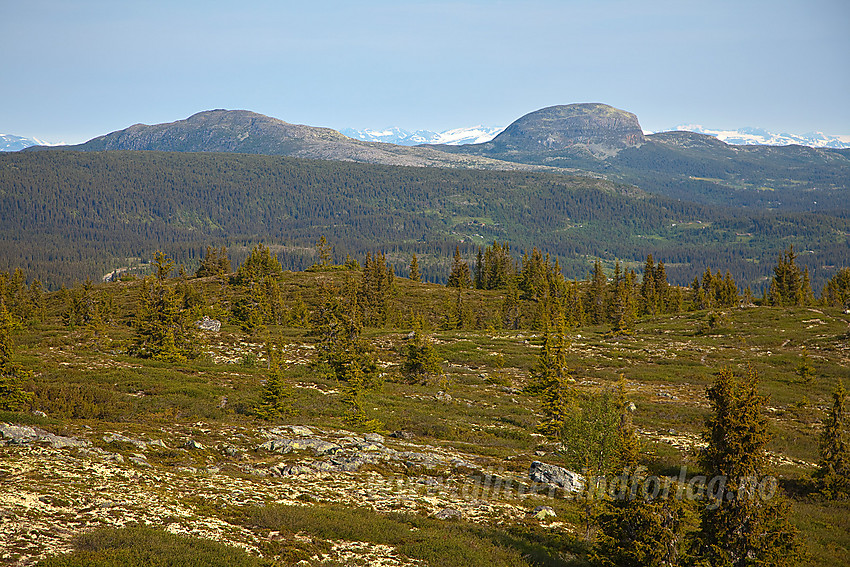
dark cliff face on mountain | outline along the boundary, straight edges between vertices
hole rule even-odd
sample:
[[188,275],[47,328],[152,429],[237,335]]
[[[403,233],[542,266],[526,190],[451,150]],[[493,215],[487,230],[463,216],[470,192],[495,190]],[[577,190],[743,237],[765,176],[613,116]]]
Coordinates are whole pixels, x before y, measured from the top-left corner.
[[528,114],[513,122],[508,128],[486,145],[495,150],[529,152],[544,152],[574,149],[577,146],[584,146],[594,153],[599,152],[609,154],[624,148],[639,145],[645,142],[645,138],[637,118],[634,114],[602,104],[590,103],[554,106],[542,109]]

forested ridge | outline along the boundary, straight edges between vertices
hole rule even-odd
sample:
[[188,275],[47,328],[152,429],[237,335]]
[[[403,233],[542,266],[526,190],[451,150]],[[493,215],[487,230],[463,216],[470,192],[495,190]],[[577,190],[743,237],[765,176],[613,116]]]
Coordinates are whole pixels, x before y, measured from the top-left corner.
[[473,144],[458,146],[438,146],[440,150],[457,154],[480,155],[507,161],[579,169],[605,175],[610,179],[635,185],[651,193],[698,203],[747,208],[751,210],[778,209],[789,211],[832,211],[845,209],[845,196],[850,184],[850,166],[846,151],[798,146],[738,146],[724,143],[710,136],[688,132],[664,132],[647,136],[646,143],[626,148],[607,158],[591,157],[581,144],[561,149],[547,150],[534,146],[519,151],[506,149],[495,143]]
[[315,262],[314,242],[325,235],[339,260],[347,254],[362,259],[367,252],[383,251],[399,273],[404,275],[410,253],[418,253],[423,280],[444,281],[456,243],[469,261],[479,246],[497,240],[510,242],[517,256],[535,246],[557,257],[567,277],[585,277],[597,257],[612,265],[616,259],[639,268],[648,253],[665,262],[672,282],[686,285],[708,265],[731,270],[741,285],[763,285],[783,250],[793,244],[800,253],[799,263],[809,268],[816,291],[842,266],[850,265],[846,240],[850,227],[847,214],[768,212],[744,215],[732,210],[657,197],[628,186],[597,179],[552,174],[402,167],[240,154],[137,152],[21,152],[0,156],[0,269],[10,271],[19,267],[51,288],[104,274],[137,261],[149,259],[158,248],[191,270],[198,264],[206,246],[226,244],[238,263],[257,241],[271,244],[285,269],[301,269]]

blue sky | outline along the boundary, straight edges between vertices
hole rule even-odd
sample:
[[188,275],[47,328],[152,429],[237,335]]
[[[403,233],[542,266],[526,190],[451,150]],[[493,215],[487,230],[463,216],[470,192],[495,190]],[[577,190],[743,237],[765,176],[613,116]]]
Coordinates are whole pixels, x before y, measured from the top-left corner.
[[270,2],[168,1],[0,0],[0,31],[4,41],[0,63],[0,132],[74,143],[137,123],[169,122],[211,108],[248,109],[292,122],[328,127],[442,129],[471,125],[504,126],[522,115],[545,106],[578,102],[603,102],[636,113],[645,129],[656,130],[690,122],[718,128],[760,126],[776,132],[850,134],[850,3],[845,0],[628,1],[510,0],[448,2],[390,0]]

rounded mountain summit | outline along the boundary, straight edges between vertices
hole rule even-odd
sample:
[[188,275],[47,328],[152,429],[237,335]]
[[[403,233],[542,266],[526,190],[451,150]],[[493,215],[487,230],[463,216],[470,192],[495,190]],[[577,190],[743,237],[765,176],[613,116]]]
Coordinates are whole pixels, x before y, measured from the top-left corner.
[[547,107],[525,115],[518,119],[485,146],[489,149],[499,151],[540,152],[571,150],[582,147],[594,154],[613,154],[624,148],[644,144],[646,139],[635,114],[600,103],[581,103]]

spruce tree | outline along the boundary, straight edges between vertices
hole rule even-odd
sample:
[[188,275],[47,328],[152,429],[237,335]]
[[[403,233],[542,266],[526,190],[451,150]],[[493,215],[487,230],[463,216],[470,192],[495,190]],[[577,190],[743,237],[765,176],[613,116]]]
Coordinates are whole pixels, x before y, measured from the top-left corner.
[[412,332],[412,336],[408,338],[404,350],[404,358],[401,365],[401,370],[407,381],[415,383],[424,381],[430,377],[438,377],[442,375],[442,370],[439,359],[429,338],[423,334],[421,324],[417,322]]
[[328,243],[324,235],[322,235],[317,243],[316,247],[319,258],[318,266],[326,268],[333,264],[333,249]]
[[373,257],[368,252],[363,269],[363,284],[360,290],[359,302],[363,312],[363,320],[368,326],[381,327],[387,323],[393,311],[392,301],[395,291],[394,274],[392,266],[387,263],[383,253],[378,253]]
[[771,499],[763,499],[759,487],[765,482],[767,459],[766,446],[769,441],[768,422],[764,412],[765,398],[757,393],[758,374],[751,368],[745,377],[739,379],[728,369],[722,369],[707,392],[713,412],[706,421],[706,432],[702,435],[707,445],[700,452],[700,462],[708,477],[719,480],[718,487],[708,498],[700,512],[700,526],[695,535],[693,550],[699,565],[709,567],[791,566],[800,560],[800,546],[796,531],[789,519],[790,508],[786,500],[778,494]]
[[134,323],[135,333],[129,352],[143,358],[151,358],[173,362],[181,362],[195,355],[197,350],[197,335],[184,307],[182,298],[176,293],[174,289],[166,284],[165,279],[173,267],[173,262],[158,251],[154,263],[156,276],[148,276],[141,282]]
[[542,399],[541,408],[544,417],[537,427],[537,431],[555,440],[561,436],[568,410],[573,397],[570,384],[574,381],[570,375],[566,360],[566,354],[570,344],[567,338],[563,310],[558,310],[554,328],[547,328],[544,337],[544,342],[536,365],[532,371],[531,379],[526,389],[531,393],[539,393]]
[[505,296],[500,307],[500,312],[502,320],[502,324],[504,328],[514,330],[519,328],[521,323],[519,290],[514,280],[505,291]]
[[267,324],[280,324],[283,317],[283,308],[279,280],[283,271],[278,259],[261,243],[254,247],[246,260],[238,269],[233,279],[233,283],[237,284],[242,296],[233,303],[232,311],[233,317],[247,334],[255,334],[264,329]]
[[547,276],[548,268],[545,257],[541,251],[534,247],[530,255],[524,254],[522,260],[522,268],[519,277],[519,287],[522,293],[522,298],[534,301],[538,301],[551,295],[549,287],[549,279]]
[[34,313],[38,316],[40,322],[44,322],[46,314],[45,298],[43,285],[39,279],[34,279],[30,285],[30,300],[33,306]]
[[195,274],[198,278],[210,276],[222,276],[228,274],[232,270],[226,247],[217,248],[212,246],[207,246],[205,255],[200,265]]
[[623,275],[619,275],[619,264],[616,265],[614,281],[612,283],[613,291],[610,318],[612,322],[612,327],[611,334],[615,336],[629,335],[632,334],[635,320],[634,291],[635,285],[634,280],[636,276],[632,270]]
[[418,260],[415,252],[412,256],[409,269],[409,280],[416,282],[421,282],[421,277],[419,269]]
[[276,256],[271,253],[270,249],[261,243],[258,243],[251,251],[248,257],[239,268],[236,273],[234,279],[235,283],[243,285],[251,285],[269,276],[277,278],[283,274],[283,270]]
[[12,339],[11,335],[13,324],[12,318],[6,307],[4,298],[0,297],[0,410],[7,411],[16,411],[24,409],[32,398],[32,394],[23,390],[25,381],[29,379],[30,373],[12,362]]
[[804,304],[804,297],[809,294],[810,290],[804,290],[804,284],[803,275],[796,263],[796,255],[791,245],[779,258],[774,269],[774,275],[771,281],[769,293],[770,303],[776,306],[798,306]]
[[850,441],[847,430],[847,394],[844,385],[840,383],[833,393],[833,403],[823,423],[823,428],[819,440],[820,458],[815,478],[821,492],[828,498],[850,498]]
[[383,427],[383,423],[376,419],[369,419],[364,408],[364,399],[366,391],[370,389],[369,380],[359,360],[353,359],[347,362],[346,373],[348,377],[343,390],[342,398],[344,403],[348,406],[347,413],[343,416],[343,420],[346,424],[369,431],[378,431]]
[[268,374],[261,395],[260,401],[255,414],[261,418],[269,421],[280,419],[292,412],[292,392],[287,386],[283,377],[281,366],[281,355],[280,350],[267,343],[266,350],[269,366]]
[[358,288],[355,280],[347,274],[343,290],[326,287],[322,289],[323,300],[313,315],[312,328],[319,338],[314,366],[340,382],[349,382],[355,370],[360,373],[358,380],[368,388],[377,387],[379,375],[371,347],[361,336],[362,329],[361,312],[358,301]]
[[831,307],[837,307],[850,308],[850,268],[846,267],[839,270],[827,283],[823,289],[820,300],[821,305]]
[[484,250],[482,259],[480,247],[478,258],[476,262],[475,287],[481,289],[503,289],[507,287],[510,281],[516,277],[516,267],[513,259],[510,254],[510,245],[506,243],[500,244],[495,241]]
[[450,274],[447,281],[446,286],[464,289],[468,288],[472,285],[472,281],[469,266],[462,258],[459,250],[459,246],[456,246]]
[[656,267],[654,275],[655,294],[658,300],[658,307],[660,312],[667,313],[674,311],[671,307],[670,287],[667,278],[665,265],[664,265],[663,261],[659,261]]
[[481,245],[478,248],[475,266],[474,275],[474,287],[477,289],[484,289],[484,280],[485,282],[484,274],[484,270],[483,251]]
[[175,265],[174,261],[166,256],[161,250],[157,250],[152,263],[156,279],[161,282],[166,280],[171,274]]
[[[683,545],[689,510],[686,503],[662,493],[653,485],[658,479],[651,480],[639,463],[641,448],[631,417],[630,404],[625,395],[624,379],[622,374],[616,390],[615,401],[621,415],[618,431],[618,445],[614,459],[614,472],[622,471],[619,486],[608,487],[610,498],[605,501],[601,512],[597,518],[599,530],[592,555],[593,564],[606,567],[674,567],[682,563]],[[668,487],[668,491],[676,492],[676,487]]]
[[705,292],[702,287],[698,276],[695,277],[691,285],[692,303],[692,310],[698,310],[706,308],[706,301]]
[[811,284],[808,266],[805,266],[803,273],[801,287],[801,297],[802,305],[810,305],[814,304],[814,296]]
[[602,268],[601,262],[598,260],[594,263],[594,268],[587,294],[587,298],[584,304],[587,316],[592,324],[600,324],[604,322],[605,316],[605,304],[607,284],[607,279]]
[[656,270],[653,258],[650,253],[646,259],[640,291],[641,299],[641,313],[649,315],[656,315],[659,311],[659,300],[656,279]]
[[286,319],[287,325],[294,327],[304,327],[308,325],[309,321],[309,312],[306,304],[300,291],[295,291]]
[[800,377],[800,382],[807,384],[811,382],[816,373],[815,369],[811,363],[806,348],[803,347],[801,355],[801,360],[795,370],[796,374]]
[[7,303],[7,308],[14,320],[20,323],[26,323],[32,315],[34,309],[30,289],[26,284],[26,273],[20,268],[16,268],[8,279],[8,282],[3,285],[4,293],[0,294]]

